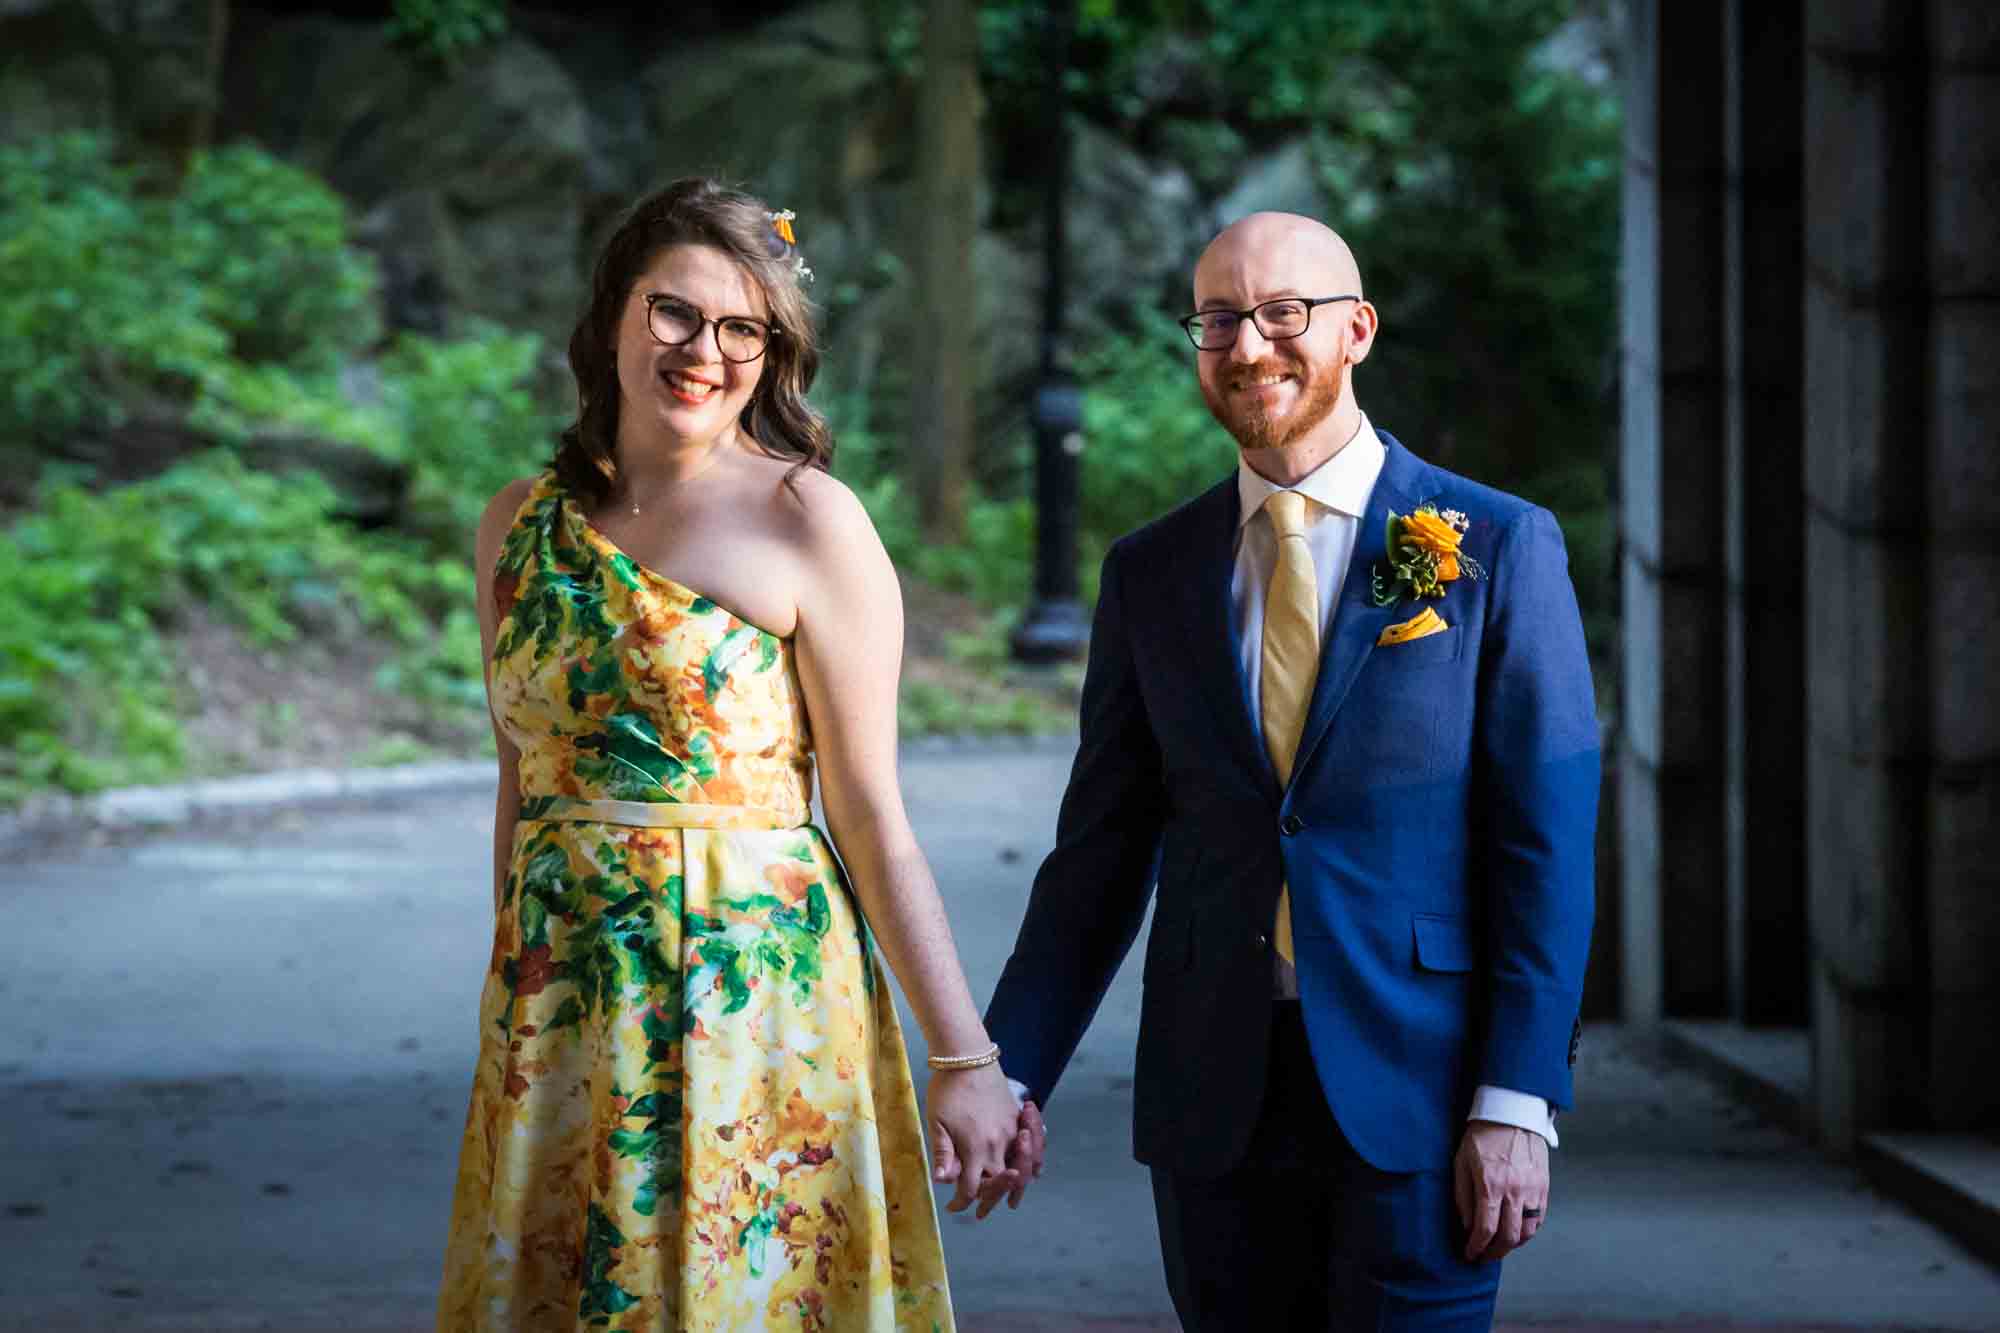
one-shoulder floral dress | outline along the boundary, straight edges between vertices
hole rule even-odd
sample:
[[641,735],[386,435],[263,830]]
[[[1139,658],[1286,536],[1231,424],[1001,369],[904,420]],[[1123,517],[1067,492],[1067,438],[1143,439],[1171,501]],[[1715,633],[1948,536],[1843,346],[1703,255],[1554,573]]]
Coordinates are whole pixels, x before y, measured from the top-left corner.
[[480,1050],[460,1159],[438,1316],[440,1331],[951,1330],[953,1322],[915,1095],[889,985],[827,840],[809,821],[813,758],[790,644],[632,560],[594,528],[552,475],[543,476],[520,508],[502,548],[494,595],[501,616],[489,677],[496,717],[519,752],[522,804],[480,1008]]

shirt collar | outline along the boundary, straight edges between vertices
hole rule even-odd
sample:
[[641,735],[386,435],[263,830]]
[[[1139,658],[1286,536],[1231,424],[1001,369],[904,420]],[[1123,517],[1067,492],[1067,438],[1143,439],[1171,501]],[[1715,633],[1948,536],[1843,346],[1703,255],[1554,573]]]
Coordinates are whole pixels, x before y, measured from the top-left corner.
[[[1320,506],[1357,519],[1361,518],[1386,460],[1386,449],[1363,413],[1354,436],[1338,452],[1293,487]],[[1261,511],[1269,496],[1283,489],[1259,474],[1239,457],[1238,481],[1239,503],[1239,529]]]

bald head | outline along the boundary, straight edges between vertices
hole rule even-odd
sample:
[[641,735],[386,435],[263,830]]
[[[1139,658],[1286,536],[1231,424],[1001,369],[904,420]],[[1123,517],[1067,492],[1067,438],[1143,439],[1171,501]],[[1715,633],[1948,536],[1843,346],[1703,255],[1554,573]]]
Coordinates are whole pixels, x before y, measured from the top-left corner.
[[1355,437],[1361,417],[1351,389],[1351,370],[1367,357],[1378,324],[1375,310],[1363,297],[1359,268],[1349,247],[1332,229],[1313,219],[1290,213],[1260,212],[1229,225],[1209,244],[1195,268],[1194,291],[1196,313],[1211,312],[1203,322],[1196,368],[1207,406],[1239,443],[1246,463],[1281,485],[1292,485]]
[[1358,266],[1350,248],[1335,231],[1315,219],[1292,213],[1258,212],[1230,224],[1207,246],[1194,271],[1194,296],[1197,309],[1205,305],[1241,308],[1281,295],[1322,296],[1364,294]]

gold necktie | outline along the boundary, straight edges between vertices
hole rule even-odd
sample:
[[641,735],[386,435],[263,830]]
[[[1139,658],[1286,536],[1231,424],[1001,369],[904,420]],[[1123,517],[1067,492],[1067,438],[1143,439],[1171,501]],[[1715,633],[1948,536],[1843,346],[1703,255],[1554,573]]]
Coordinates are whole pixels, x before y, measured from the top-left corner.
[[[1319,601],[1312,555],[1305,537],[1306,498],[1296,491],[1278,491],[1264,505],[1277,535],[1277,556],[1267,589],[1263,627],[1260,690],[1261,727],[1281,788],[1289,783],[1319,664]],[[1294,961],[1288,886],[1281,886],[1274,932],[1277,952],[1288,966]]]

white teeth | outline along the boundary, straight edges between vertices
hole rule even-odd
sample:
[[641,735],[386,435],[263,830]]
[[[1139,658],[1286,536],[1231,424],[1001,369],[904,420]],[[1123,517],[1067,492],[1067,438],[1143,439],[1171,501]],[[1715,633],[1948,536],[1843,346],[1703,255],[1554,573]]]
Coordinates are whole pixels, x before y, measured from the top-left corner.
[[667,379],[670,384],[691,397],[704,398],[714,391],[714,385],[681,374],[669,372]]

